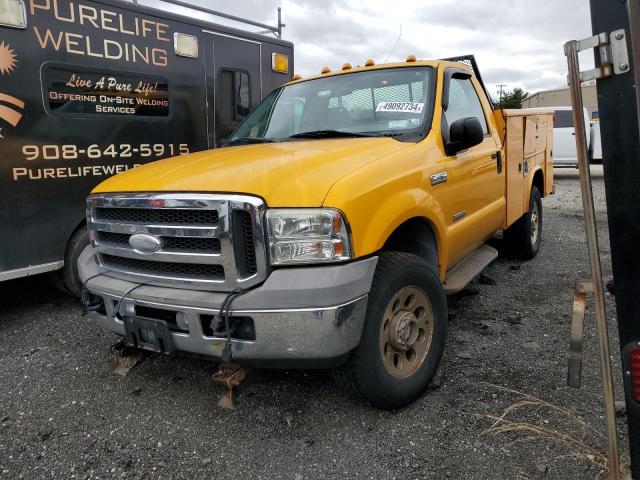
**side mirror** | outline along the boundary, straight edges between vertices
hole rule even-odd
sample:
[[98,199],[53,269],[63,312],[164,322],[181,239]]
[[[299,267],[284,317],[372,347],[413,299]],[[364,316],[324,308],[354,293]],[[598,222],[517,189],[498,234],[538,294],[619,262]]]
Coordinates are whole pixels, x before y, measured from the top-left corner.
[[464,150],[479,144],[483,142],[484,136],[481,124],[476,117],[467,117],[456,120],[451,124],[449,132],[449,140],[445,146],[447,155],[454,155],[460,151]]

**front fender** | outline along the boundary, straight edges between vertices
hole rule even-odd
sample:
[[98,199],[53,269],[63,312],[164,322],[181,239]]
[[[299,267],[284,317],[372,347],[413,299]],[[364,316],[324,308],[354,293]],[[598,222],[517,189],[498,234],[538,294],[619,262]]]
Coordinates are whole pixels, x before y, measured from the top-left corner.
[[437,240],[441,275],[446,269],[446,260],[449,256],[446,216],[439,203],[430,192],[431,175],[439,170],[438,161],[442,158],[437,143],[439,137],[432,130],[427,138],[415,145],[407,145],[401,150],[378,160],[346,176],[332,186],[323,203],[324,206],[338,208],[344,212],[351,227],[353,246],[356,257],[365,257],[379,251],[393,232],[406,221],[416,217],[426,219],[432,227]]
[[449,253],[445,234],[446,230],[445,216],[441,207],[429,193],[422,189],[415,188],[407,190],[396,191],[389,195],[373,195],[358,202],[352,202],[343,209],[350,223],[352,231],[352,239],[356,257],[362,257],[370,255],[380,250],[394,231],[406,221],[415,218],[422,218],[430,223],[436,237],[441,272],[446,271],[445,263]]

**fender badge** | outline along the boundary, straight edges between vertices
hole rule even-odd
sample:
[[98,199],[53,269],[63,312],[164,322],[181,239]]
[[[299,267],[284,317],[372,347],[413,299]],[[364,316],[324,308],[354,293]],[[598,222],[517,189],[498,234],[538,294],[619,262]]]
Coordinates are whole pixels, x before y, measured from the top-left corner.
[[448,176],[447,172],[440,172],[435,174],[431,175],[431,185],[434,186],[443,183],[447,182],[448,178]]

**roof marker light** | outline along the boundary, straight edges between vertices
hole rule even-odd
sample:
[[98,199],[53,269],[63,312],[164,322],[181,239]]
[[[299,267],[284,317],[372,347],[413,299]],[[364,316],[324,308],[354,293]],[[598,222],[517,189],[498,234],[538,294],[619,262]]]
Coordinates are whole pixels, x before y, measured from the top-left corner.
[[408,55],[406,58],[406,62],[416,62],[416,56],[414,55]]
[[348,70],[352,68],[352,65],[349,63],[344,63],[342,67],[342,70]]
[[302,76],[299,74],[295,74],[294,76],[293,74],[292,81],[294,81],[302,79]]
[[289,69],[288,55],[281,53],[272,53],[272,71],[280,73],[287,73]]
[[25,3],[21,0],[0,0],[0,26],[12,27],[13,28],[25,29],[27,24],[26,11]]
[[174,53],[179,56],[191,58],[198,58],[198,40],[196,36],[175,32],[174,35]]
[[321,73],[322,74],[326,74],[330,72],[331,71],[329,67],[326,66],[322,68]]
[[368,67],[373,66],[375,65],[375,61],[372,59],[367,59],[365,63],[365,66]]

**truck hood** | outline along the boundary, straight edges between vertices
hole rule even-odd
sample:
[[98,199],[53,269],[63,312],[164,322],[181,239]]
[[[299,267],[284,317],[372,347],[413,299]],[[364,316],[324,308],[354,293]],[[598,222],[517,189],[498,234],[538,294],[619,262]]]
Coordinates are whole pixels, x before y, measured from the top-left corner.
[[330,189],[338,180],[370,163],[410,145],[387,137],[379,138],[350,138],[294,141],[220,148],[162,160],[141,166],[110,178],[98,185],[92,193],[139,192],[173,192],[242,193],[260,196],[271,206],[295,207],[306,206],[320,206]]

